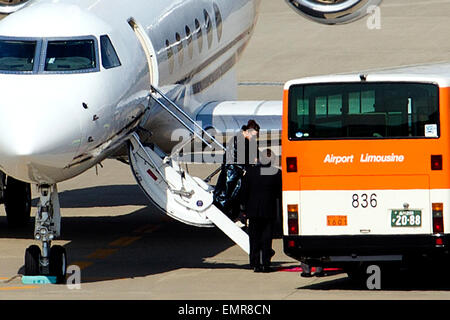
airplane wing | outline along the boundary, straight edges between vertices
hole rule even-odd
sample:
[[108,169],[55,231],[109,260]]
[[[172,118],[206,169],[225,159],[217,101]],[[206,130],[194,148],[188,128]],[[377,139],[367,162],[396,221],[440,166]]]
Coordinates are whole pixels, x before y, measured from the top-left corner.
[[264,139],[264,133],[271,133],[273,138],[274,133],[278,137],[281,131],[282,101],[220,101],[207,103],[202,107],[196,117],[196,119],[205,129],[214,128],[216,131],[224,133],[231,132],[236,132],[251,119],[255,120],[260,125],[262,134],[261,138]]
[[[212,152],[217,155],[225,150],[227,142],[240,131],[243,126],[247,124],[249,120],[255,120],[260,127],[259,137],[258,137],[260,149],[265,146],[281,146],[281,122],[283,105],[281,100],[272,100],[268,101],[254,100],[256,101],[249,100],[209,101],[195,108],[196,112],[193,114],[189,114],[182,110],[190,109],[176,103],[170,99],[157,88],[152,86],[152,94],[150,95],[154,102],[167,111],[170,116],[178,120],[178,123],[186,129],[191,138],[183,140],[171,149],[172,153],[183,149],[183,162],[199,162],[197,161],[190,161],[188,155],[200,151],[195,148],[183,148],[195,139],[199,139],[204,143],[213,148],[211,149],[202,149],[201,152]],[[147,124],[145,119],[143,127],[151,131],[152,124]],[[207,163],[210,161],[202,161]]]

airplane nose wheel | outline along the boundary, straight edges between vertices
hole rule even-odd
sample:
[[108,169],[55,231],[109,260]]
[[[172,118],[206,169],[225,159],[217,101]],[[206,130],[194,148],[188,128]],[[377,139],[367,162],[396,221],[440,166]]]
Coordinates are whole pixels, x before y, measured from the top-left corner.
[[66,249],[58,245],[56,245],[52,247],[51,246],[49,262],[50,263],[49,267],[50,275],[57,277],[57,283],[64,283],[66,277],[67,261]]
[[39,275],[40,273],[40,268],[41,252],[40,248],[36,245],[32,245],[26,249],[25,254],[25,275],[31,275],[29,276]]
[[48,275],[56,277],[56,281],[60,284],[64,283],[66,278],[67,260],[67,256],[65,248],[61,246],[57,245],[51,247],[49,256],[47,264],[42,256],[40,248],[36,245],[32,245],[26,249],[25,254],[25,275],[32,276],[41,275],[46,273],[44,269],[47,268],[48,270]]
[[67,259],[66,249],[59,245],[51,246],[51,241],[60,235],[60,209],[57,189],[55,185],[39,185],[40,196],[35,221],[35,239],[41,241],[42,245],[42,252],[37,245],[32,245],[26,249],[25,256],[25,275],[44,275],[55,276],[58,283],[64,283],[66,277]]

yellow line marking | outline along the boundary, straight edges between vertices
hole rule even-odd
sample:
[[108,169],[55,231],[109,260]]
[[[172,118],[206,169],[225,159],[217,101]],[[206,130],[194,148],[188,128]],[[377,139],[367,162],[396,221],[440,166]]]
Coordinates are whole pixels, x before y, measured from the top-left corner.
[[[113,241],[108,244],[109,247],[117,247],[115,248],[98,249],[87,256],[86,255],[86,259],[104,259],[117,252],[120,247],[125,247],[130,245],[136,241],[141,239],[144,236],[134,236],[122,237]],[[133,233],[142,234],[150,233],[160,228],[162,225],[155,225],[149,224],[140,227],[133,231]],[[88,261],[78,261],[71,264],[79,266],[78,267],[82,270],[94,264],[94,262]]]
[[150,233],[160,228],[162,226],[158,225],[144,225],[133,231],[135,233]]
[[109,248],[107,249],[99,249],[87,256],[88,259],[104,259],[109,256],[115,253],[118,249]]
[[146,232],[144,231],[148,229],[152,226],[148,225],[143,225],[145,226],[142,226],[134,230],[133,233],[141,233]]
[[24,286],[18,287],[18,286],[16,287],[8,287],[0,288],[0,291],[5,291],[20,290],[35,289],[40,287],[38,286]]
[[[110,243],[109,242],[109,246],[118,247],[123,247],[128,246],[134,242],[142,238],[141,236],[138,236],[134,237],[123,237],[116,240]],[[116,248],[115,250],[117,250]]]

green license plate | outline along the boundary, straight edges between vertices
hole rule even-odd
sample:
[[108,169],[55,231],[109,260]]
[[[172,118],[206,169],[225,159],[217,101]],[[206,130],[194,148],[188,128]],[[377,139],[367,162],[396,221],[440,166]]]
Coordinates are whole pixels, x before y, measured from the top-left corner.
[[422,220],[421,215],[421,210],[391,210],[391,226],[394,227],[420,227],[421,225]]

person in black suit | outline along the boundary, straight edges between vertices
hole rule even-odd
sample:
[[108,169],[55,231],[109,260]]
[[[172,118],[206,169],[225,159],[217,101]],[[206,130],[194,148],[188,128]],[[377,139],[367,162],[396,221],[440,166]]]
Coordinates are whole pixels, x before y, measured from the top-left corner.
[[234,220],[238,218],[239,210],[239,197],[242,183],[242,179],[249,164],[253,163],[253,159],[257,157],[257,139],[260,128],[258,124],[253,120],[249,120],[247,124],[242,127],[240,132],[232,138],[227,144],[227,149],[218,179],[213,193],[214,199],[214,205],[227,215],[230,219]]
[[277,207],[278,203],[277,199],[281,199],[282,190],[281,179],[281,171],[273,166],[274,158],[270,149],[266,149],[260,156],[261,162],[254,165],[249,166],[243,179],[241,194],[242,207],[248,219],[248,230],[250,242],[250,266],[257,272],[271,272],[270,261],[274,253],[272,249],[272,239],[273,231],[276,221],[278,209]]

